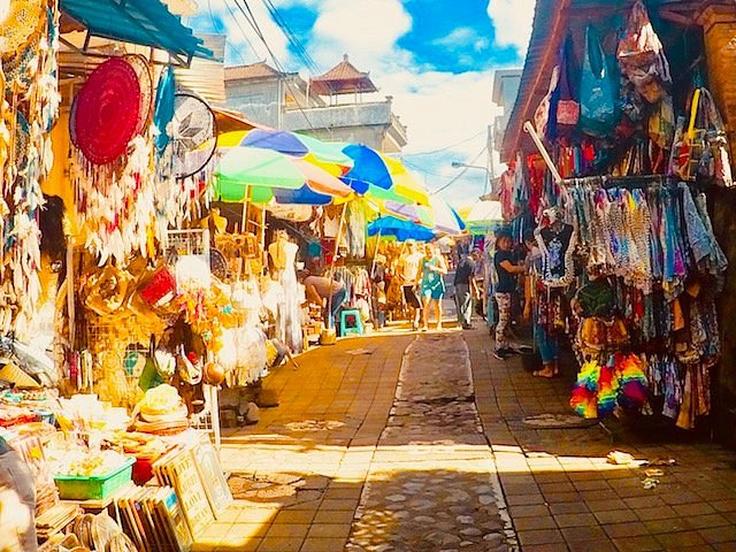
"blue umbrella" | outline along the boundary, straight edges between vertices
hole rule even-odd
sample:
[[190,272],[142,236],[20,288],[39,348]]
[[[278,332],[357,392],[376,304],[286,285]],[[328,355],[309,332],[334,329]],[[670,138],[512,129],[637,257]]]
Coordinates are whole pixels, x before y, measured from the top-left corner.
[[357,193],[362,195],[366,193],[371,185],[387,190],[392,187],[393,181],[388,168],[385,162],[377,152],[368,146],[356,144],[350,144],[343,148],[343,152],[354,161],[354,166],[341,178],[344,182],[352,187]]
[[405,241],[411,239],[419,241],[429,241],[435,238],[434,232],[425,227],[412,222],[396,218],[391,216],[382,217],[368,225],[368,235],[394,236],[400,241]]
[[319,193],[314,191],[306,185],[296,190],[282,189],[273,189],[273,195],[276,202],[280,204],[320,205],[327,205],[331,203],[333,199],[331,196]]
[[310,151],[294,134],[285,131],[261,129],[255,129],[247,133],[241,145],[248,146],[277,151],[281,153],[295,157],[303,157]]

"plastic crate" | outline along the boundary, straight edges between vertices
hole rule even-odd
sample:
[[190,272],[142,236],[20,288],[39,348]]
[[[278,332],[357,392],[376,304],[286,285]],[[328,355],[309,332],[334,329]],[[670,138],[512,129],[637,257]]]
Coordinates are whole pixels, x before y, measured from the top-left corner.
[[61,498],[72,500],[98,500],[107,498],[116,491],[130,482],[132,475],[132,467],[135,462],[135,458],[127,458],[121,467],[103,476],[68,476],[58,475],[54,477]]

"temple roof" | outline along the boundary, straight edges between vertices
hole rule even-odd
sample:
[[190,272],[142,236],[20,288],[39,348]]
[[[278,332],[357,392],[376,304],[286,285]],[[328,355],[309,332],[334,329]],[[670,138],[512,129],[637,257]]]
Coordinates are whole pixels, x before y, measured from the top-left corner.
[[310,79],[310,87],[316,93],[322,95],[329,95],[346,94],[360,92],[372,93],[379,91],[371,80],[368,72],[362,72],[357,69],[349,62],[347,53],[345,54],[342,61],[324,74]]

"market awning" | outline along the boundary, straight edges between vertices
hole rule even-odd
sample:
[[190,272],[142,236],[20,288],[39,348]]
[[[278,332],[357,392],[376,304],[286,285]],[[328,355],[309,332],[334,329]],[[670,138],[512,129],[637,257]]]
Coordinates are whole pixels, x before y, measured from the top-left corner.
[[89,36],[93,36],[161,49],[178,58],[184,64],[188,65],[193,57],[212,58],[213,53],[204,47],[202,39],[196,37],[191,29],[182,24],[180,17],[173,14],[161,0],[60,0],[60,6],[62,13],[84,26]]

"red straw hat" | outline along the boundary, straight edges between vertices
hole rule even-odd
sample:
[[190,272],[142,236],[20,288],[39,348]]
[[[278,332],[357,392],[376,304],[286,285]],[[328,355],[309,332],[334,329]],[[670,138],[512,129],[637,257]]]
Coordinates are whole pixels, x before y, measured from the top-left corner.
[[79,148],[89,161],[96,164],[105,164],[113,162],[123,154],[138,128],[141,104],[141,88],[136,71],[128,62],[120,58],[111,58],[96,68],[90,75],[77,97],[73,126]]

